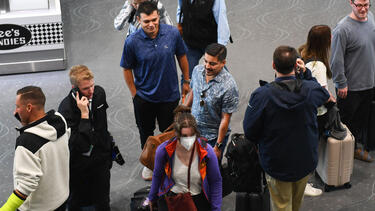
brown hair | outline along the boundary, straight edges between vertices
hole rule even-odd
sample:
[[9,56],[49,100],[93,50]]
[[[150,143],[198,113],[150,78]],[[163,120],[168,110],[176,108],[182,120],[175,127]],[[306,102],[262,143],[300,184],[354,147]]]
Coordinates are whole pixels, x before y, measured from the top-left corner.
[[330,49],[331,43],[331,30],[329,26],[325,25],[315,25],[309,31],[306,43],[303,45],[298,49],[301,56],[305,61],[310,60],[317,60],[321,61],[325,65],[327,70],[326,74],[329,79],[332,78],[332,73],[328,62],[329,58]]
[[273,62],[275,66],[276,71],[283,74],[287,74],[291,73],[294,69],[296,64],[297,56],[297,52],[295,48],[288,46],[280,46],[275,49],[273,56]]
[[182,128],[192,128],[194,131],[196,135],[196,137],[200,137],[200,135],[199,130],[198,130],[196,121],[194,117],[191,113],[191,108],[183,105],[180,105],[176,107],[177,108],[173,111],[174,115],[174,124],[173,126],[175,131],[178,138],[181,136],[181,132]]
[[40,87],[32,86],[27,86],[18,90],[16,94],[19,95],[20,95],[20,99],[24,105],[25,104],[30,103],[35,106],[39,108],[39,109],[43,109],[45,104],[46,99],[44,94],[41,88]]
[[94,76],[92,72],[87,66],[83,65],[76,65],[71,68],[69,73],[70,81],[72,85],[77,87],[82,80],[90,80],[94,78]]

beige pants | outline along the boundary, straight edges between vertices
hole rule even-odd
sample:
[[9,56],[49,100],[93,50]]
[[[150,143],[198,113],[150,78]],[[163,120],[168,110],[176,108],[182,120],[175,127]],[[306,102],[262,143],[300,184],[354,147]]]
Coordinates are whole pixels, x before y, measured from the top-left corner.
[[307,183],[310,176],[309,175],[295,182],[286,182],[278,180],[266,174],[266,178],[271,198],[271,205],[273,211],[298,211],[301,205],[303,198],[305,187]]

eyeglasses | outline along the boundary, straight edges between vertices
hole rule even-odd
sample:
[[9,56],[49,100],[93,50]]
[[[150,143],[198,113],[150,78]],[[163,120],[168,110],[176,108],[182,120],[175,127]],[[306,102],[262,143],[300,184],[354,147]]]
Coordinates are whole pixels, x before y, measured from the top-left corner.
[[206,90],[204,91],[202,91],[200,95],[201,99],[200,102],[200,106],[204,106],[205,102],[204,100],[205,96],[205,94]]
[[353,5],[355,5],[357,9],[367,8],[371,7],[371,4],[355,4],[353,1]]

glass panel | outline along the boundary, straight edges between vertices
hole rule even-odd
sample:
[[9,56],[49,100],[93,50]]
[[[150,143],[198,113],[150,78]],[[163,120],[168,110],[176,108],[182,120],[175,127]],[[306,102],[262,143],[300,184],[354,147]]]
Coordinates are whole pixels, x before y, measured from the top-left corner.
[[0,0],[0,14],[4,13],[9,12],[9,0]]
[[31,10],[42,9],[49,9],[49,1],[47,0],[8,0],[10,1],[9,3],[10,11]]

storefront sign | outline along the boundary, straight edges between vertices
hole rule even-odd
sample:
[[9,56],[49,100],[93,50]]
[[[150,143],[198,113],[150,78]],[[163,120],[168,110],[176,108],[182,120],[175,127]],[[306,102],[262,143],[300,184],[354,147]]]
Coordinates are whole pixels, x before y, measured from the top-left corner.
[[0,50],[8,50],[17,48],[21,47],[26,44],[31,40],[31,32],[26,28],[18,25],[10,24],[0,24]]

